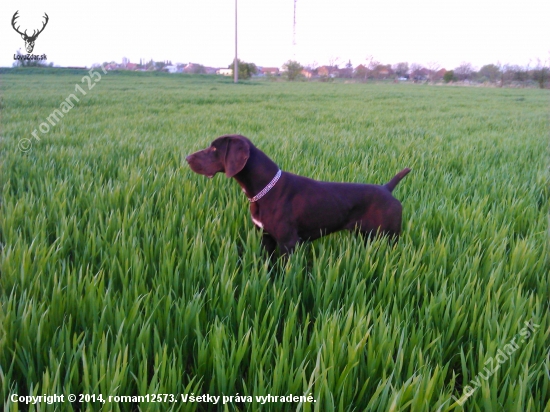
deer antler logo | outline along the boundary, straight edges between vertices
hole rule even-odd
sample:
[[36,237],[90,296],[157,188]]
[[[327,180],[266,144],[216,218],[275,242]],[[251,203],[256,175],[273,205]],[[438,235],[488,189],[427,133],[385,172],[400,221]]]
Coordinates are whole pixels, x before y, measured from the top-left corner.
[[25,42],[25,47],[28,53],[32,53],[34,46],[36,40],[39,34],[43,31],[47,24],[49,20],[48,14],[44,13],[45,23],[44,21],[42,27],[39,31],[34,30],[32,35],[30,36],[27,35],[27,30],[24,32],[19,31],[19,26],[16,28],[15,26],[16,20],[19,16],[18,15],[18,11],[16,11],[12,18],[12,26],[17,33],[19,33]]

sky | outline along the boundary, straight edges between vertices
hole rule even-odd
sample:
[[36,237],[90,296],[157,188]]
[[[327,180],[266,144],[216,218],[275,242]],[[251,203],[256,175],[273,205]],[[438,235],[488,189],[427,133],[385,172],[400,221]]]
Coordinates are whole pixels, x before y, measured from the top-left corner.
[[[528,65],[550,60],[550,0],[526,0],[516,3],[488,0],[394,0],[390,2],[369,0],[297,0],[295,34],[293,25],[295,0],[238,0],[238,55],[241,60],[265,67],[280,67],[291,58],[305,65],[324,65],[334,61],[342,67],[349,61],[356,67],[371,58],[385,64],[402,62],[438,65],[443,68],[452,69],[467,61],[477,68],[492,63]],[[33,54],[46,54],[49,63],[60,66],[83,66],[112,61],[121,62],[124,56],[137,64],[141,59],[179,63],[197,63],[213,67],[226,67],[233,61],[235,34],[235,0],[158,0],[150,2],[106,0],[80,1],[74,0],[42,1],[2,0],[0,6],[0,66],[9,67],[14,64],[14,53],[19,49],[25,53],[24,42],[11,26],[12,15],[19,10],[18,26],[30,34],[42,26],[44,11],[49,17],[48,25],[36,40]]]

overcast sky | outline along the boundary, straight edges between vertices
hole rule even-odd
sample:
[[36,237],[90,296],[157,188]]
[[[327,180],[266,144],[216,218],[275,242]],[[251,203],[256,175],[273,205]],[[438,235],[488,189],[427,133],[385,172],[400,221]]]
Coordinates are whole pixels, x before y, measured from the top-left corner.
[[[550,0],[526,0],[514,3],[491,0],[396,0],[392,1],[356,0],[296,0],[296,44],[292,45],[294,0],[238,0],[239,58],[257,65],[279,67],[289,59],[294,59],[305,65],[315,63],[322,65],[337,57],[341,67],[350,60],[354,66],[365,62],[369,55],[383,63],[407,62],[425,64],[436,61],[441,67],[452,69],[464,62],[470,62],[476,67],[496,62],[525,65],[538,59],[548,61],[550,57]],[[43,1],[2,0],[0,6],[0,66],[12,66],[14,53],[18,49],[25,53],[24,42],[11,26],[12,15],[19,9],[18,25],[29,34],[41,27],[43,12],[49,15],[49,23],[36,42],[33,54],[46,54],[49,62],[64,66],[86,66],[112,60],[120,62],[124,56],[137,63],[140,59],[186,63],[193,62],[215,67],[227,67],[234,57],[234,0],[159,0],[147,2],[107,0],[77,1],[73,0]]]

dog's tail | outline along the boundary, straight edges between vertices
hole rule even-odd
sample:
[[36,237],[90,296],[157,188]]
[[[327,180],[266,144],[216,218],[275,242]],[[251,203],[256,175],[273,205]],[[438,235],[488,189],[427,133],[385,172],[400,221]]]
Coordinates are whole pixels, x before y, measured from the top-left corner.
[[392,192],[397,185],[411,170],[412,169],[406,168],[405,168],[394,176],[388,183],[384,185],[385,188],[391,192]]

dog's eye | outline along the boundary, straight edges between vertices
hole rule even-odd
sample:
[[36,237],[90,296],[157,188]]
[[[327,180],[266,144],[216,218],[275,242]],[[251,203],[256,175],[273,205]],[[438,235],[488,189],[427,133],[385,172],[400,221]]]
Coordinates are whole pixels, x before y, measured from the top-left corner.
[[217,149],[215,147],[211,147],[211,150],[215,152]]

